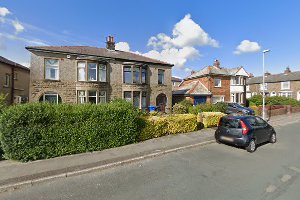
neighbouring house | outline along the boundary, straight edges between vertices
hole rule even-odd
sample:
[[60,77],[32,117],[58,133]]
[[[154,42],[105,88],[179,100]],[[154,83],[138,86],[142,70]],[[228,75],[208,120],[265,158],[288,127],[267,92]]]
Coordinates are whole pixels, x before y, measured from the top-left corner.
[[30,94],[30,101],[33,102],[43,101],[73,103],[96,103],[96,104],[108,102],[115,99],[124,99],[131,102],[136,108],[145,109],[149,106],[161,106],[161,108],[171,108],[172,104],[172,86],[171,77],[173,65],[168,63],[153,59],[134,53],[115,50],[115,44],[113,36],[108,36],[106,48],[101,48],[85,46],[44,46],[26,47],[27,50],[31,52]]
[[265,90],[265,95],[268,96],[283,96],[296,99],[300,102],[300,71],[298,71],[292,72],[288,66],[283,73],[277,74],[272,74],[267,72],[263,75],[265,75],[265,85],[263,88],[263,78],[262,76],[256,77],[250,77],[247,81],[247,98],[250,98],[252,96],[263,93],[263,90]]
[[191,75],[184,79],[180,85],[173,93],[173,104],[181,101],[185,99],[188,99],[192,101],[194,105],[209,102],[209,103],[224,102],[234,102],[242,104],[246,103],[246,79],[249,75],[243,67],[233,68],[230,69],[221,67],[219,60],[215,60],[214,65],[206,67],[197,72],[192,72]]
[[181,78],[172,76],[172,80],[171,78],[172,84],[172,90],[176,89],[180,84],[182,81],[182,79]]
[[29,93],[29,88],[30,72],[29,68],[28,68],[17,63],[0,56],[0,95],[1,93],[6,95],[6,102],[8,105],[20,103],[24,103],[28,101]]

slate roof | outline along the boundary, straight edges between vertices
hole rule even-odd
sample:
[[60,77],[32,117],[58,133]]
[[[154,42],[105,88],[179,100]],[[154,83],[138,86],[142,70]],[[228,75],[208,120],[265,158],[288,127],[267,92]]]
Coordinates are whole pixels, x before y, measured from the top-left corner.
[[[284,73],[277,74],[265,76],[265,82],[268,83],[282,82],[289,81],[293,81],[300,80],[300,71],[295,71],[297,72],[291,72],[286,74]],[[254,77],[250,78],[247,80],[247,84],[258,84],[262,83],[262,76],[258,76],[260,77]]]
[[81,55],[96,56],[108,58],[123,59],[121,60],[137,61],[149,63],[159,64],[164,65],[173,66],[173,64],[171,64],[158,60],[150,58],[137,54],[129,52],[122,51],[116,50],[109,50],[105,48],[101,48],[86,46],[29,46],[31,47],[26,47],[27,50],[32,51],[42,51],[60,53],[67,53]]
[[196,80],[189,83],[187,83],[179,87],[174,91],[173,90],[173,95],[190,95],[194,96],[199,95],[211,95],[211,93],[200,81]]
[[24,69],[28,71],[30,71],[30,69],[13,61],[7,59],[1,56],[0,57],[0,63],[4,63],[18,68]]
[[192,74],[186,78],[185,79],[185,80],[192,79],[204,76],[211,75],[219,75],[232,76],[236,73],[241,69],[241,67],[235,68],[230,68],[232,69],[226,68],[221,68],[214,66],[207,66],[199,71]]

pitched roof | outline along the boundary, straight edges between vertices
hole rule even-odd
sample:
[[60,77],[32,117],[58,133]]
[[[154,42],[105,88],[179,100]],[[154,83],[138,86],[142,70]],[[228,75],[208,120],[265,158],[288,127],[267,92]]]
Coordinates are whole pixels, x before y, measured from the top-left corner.
[[42,51],[60,53],[66,53],[82,55],[96,56],[108,58],[113,58],[132,61],[137,61],[149,63],[159,64],[173,66],[173,64],[171,64],[158,60],[150,58],[134,53],[117,50],[109,50],[105,48],[101,48],[86,46],[33,46],[29,47],[26,47],[27,50],[32,51]]
[[[300,80],[300,71],[295,71],[297,72],[291,72],[286,74],[284,73],[277,74],[265,76],[265,82],[268,83],[280,82],[289,81],[293,81]],[[262,76],[258,76],[260,77],[254,77],[250,78],[247,80],[247,84],[257,84],[262,83],[263,80]]]
[[7,59],[1,56],[0,57],[0,63],[4,63],[18,68],[24,69],[30,71],[30,69],[13,61]]
[[185,79],[185,80],[190,79],[192,79],[204,76],[211,75],[219,75],[234,76],[241,68],[242,67],[234,68],[230,68],[232,69],[226,68],[221,68],[214,66],[207,66],[199,71],[192,74],[186,78]]
[[180,78],[172,76],[171,80],[175,82],[181,82],[183,80]]
[[185,83],[185,84],[179,87],[175,90],[173,91],[173,95],[206,95],[211,95],[211,93],[200,81],[196,80],[189,83]]

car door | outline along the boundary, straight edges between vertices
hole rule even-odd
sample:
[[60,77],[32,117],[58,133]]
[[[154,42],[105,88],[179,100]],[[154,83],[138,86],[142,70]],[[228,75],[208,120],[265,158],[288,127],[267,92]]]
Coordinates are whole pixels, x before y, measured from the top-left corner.
[[257,122],[257,124],[260,128],[260,132],[259,132],[261,140],[261,142],[264,142],[269,141],[270,136],[271,132],[270,128],[269,127],[268,123],[261,118],[259,117],[255,117]]
[[259,125],[257,118],[256,120],[256,117],[250,117],[246,119],[248,123],[249,123],[253,130],[252,131],[253,136],[256,140],[256,141],[258,144],[262,142],[264,140],[263,137],[263,128],[260,123]]

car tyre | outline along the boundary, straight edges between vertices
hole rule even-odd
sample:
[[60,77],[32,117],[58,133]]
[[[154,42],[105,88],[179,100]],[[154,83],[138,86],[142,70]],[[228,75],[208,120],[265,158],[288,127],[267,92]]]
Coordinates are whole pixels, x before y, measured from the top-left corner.
[[270,139],[270,141],[268,142],[272,143],[276,143],[277,139],[276,134],[274,133],[272,133]]
[[254,139],[250,140],[250,141],[247,147],[246,148],[247,151],[251,153],[253,153],[256,149],[257,148],[256,143]]

